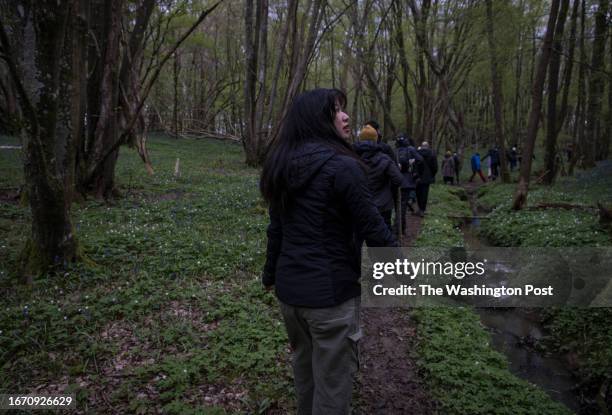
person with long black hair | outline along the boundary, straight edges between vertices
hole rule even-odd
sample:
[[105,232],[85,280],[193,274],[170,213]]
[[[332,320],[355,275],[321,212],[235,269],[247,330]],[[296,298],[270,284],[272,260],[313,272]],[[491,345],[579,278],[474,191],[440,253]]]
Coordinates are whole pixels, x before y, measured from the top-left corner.
[[353,377],[358,368],[358,342],[362,335],[359,323],[360,293],[360,247],[356,241],[365,240],[368,246],[398,246],[373,202],[367,181],[366,168],[348,142],[351,133],[348,115],[344,111],[346,96],[338,89],[316,89],[302,94],[295,99],[282,125],[279,136],[269,153],[263,168],[260,185],[261,192],[269,207],[270,223],[268,227],[267,255],[262,277],[263,285],[270,290],[274,285],[293,353],[292,359],[297,397],[298,414],[349,414]]

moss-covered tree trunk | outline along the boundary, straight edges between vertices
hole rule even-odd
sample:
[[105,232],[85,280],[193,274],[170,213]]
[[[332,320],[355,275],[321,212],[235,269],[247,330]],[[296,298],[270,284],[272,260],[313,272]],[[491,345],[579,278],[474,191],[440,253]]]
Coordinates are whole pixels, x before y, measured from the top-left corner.
[[44,173],[36,169],[29,169],[26,176],[28,194],[32,215],[32,223],[31,234],[22,253],[23,274],[29,284],[33,276],[48,271],[51,267],[64,265],[77,259],[77,241],[73,231],[70,215],[70,209],[67,205],[66,194],[63,184],[59,181],[46,178]]
[[52,267],[74,261],[77,257],[78,247],[70,216],[70,210],[76,152],[74,147],[80,132],[83,110],[80,87],[83,83],[82,76],[86,76],[86,69],[78,55],[86,29],[82,23],[88,20],[84,17],[86,1],[68,1],[47,0],[36,2],[33,7],[23,4],[26,16],[22,62],[18,69],[14,54],[8,39],[4,22],[0,28],[2,47],[6,54],[11,76],[17,87],[20,103],[24,113],[25,128],[24,145],[24,173],[27,195],[31,209],[32,219],[31,233],[22,254],[24,275],[30,283],[34,275],[48,271]]

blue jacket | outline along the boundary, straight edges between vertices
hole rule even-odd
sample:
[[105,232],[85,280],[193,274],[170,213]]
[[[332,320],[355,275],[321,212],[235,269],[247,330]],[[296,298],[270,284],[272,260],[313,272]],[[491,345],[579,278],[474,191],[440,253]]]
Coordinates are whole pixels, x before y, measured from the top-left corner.
[[479,154],[474,154],[471,158],[471,167],[473,171],[477,171],[481,169],[481,162]]

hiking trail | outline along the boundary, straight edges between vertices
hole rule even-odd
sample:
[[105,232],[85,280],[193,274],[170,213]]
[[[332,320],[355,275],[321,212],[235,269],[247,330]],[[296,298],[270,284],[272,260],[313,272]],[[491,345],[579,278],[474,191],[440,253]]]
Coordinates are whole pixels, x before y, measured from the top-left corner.
[[[416,326],[408,309],[384,307],[386,308],[361,308],[361,318],[364,334],[360,346],[360,371],[358,379],[358,396],[355,403],[354,414],[407,414],[420,415],[434,413],[434,404],[428,395],[424,381],[419,373],[413,352],[416,345]],[[422,218],[408,213],[407,218],[407,231],[401,242],[401,246],[412,246],[420,231]]]

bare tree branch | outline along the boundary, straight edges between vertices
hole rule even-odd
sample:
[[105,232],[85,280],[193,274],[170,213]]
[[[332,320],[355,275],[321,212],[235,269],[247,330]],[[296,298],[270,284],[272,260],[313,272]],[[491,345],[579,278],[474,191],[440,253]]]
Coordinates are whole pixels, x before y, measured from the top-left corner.
[[160,62],[147,84],[143,89],[143,92],[135,111],[126,125],[125,129],[114,144],[108,147],[103,155],[97,162],[92,164],[87,173],[87,177],[90,178],[99,166],[116,150],[121,146],[132,131],[144,106],[146,100],[164,65],[182,44],[195,30],[204,20],[212,12],[224,1],[220,0],[202,12],[196,21],[176,42],[166,53],[160,60]]

